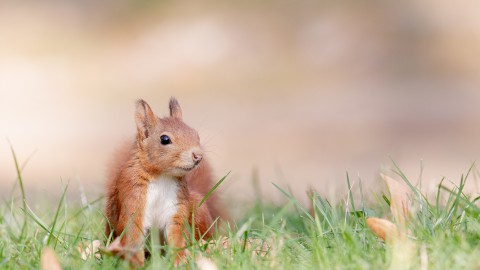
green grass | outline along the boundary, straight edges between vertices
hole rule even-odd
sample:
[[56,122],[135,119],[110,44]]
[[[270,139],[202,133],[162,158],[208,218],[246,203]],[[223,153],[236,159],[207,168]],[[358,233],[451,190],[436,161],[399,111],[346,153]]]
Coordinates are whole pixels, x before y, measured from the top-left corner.
[[[311,192],[312,206],[304,206],[282,187],[274,185],[277,191],[285,196],[285,204],[274,205],[258,200],[243,209],[243,213],[225,233],[214,237],[218,244],[225,235],[229,238],[230,244],[228,248],[211,248],[207,254],[205,244],[196,243],[188,248],[192,255],[180,269],[197,269],[195,262],[199,256],[211,258],[220,269],[399,269],[410,264],[412,269],[480,269],[480,209],[476,203],[479,198],[470,198],[463,191],[472,169],[459,179],[458,186],[450,190],[440,185],[434,199],[429,201],[414,187],[394,162],[397,175],[414,190],[416,211],[412,220],[407,223],[413,256],[403,265],[392,265],[392,258],[397,254],[405,252],[378,239],[366,225],[366,218],[370,216],[390,218],[388,194],[363,194],[360,184],[354,191],[360,198],[353,199],[350,178],[346,177],[349,190],[343,203],[332,204],[315,192]],[[0,269],[39,269],[42,247],[49,246],[55,250],[64,269],[129,269],[128,264],[116,258],[104,255],[99,259],[92,256],[84,262],[76,248],[79,244],[88,243],[95,239],[106,240],[103,230],[105,221],[102,211],[102,199],[98,198],[85,205],[66,199],[67,184],[62,190],[63,194],[56,204],[35,206],[32,210],[32,204],[24,190],[20,167],[14,155],[19,182],[15,193],[0,206]],[[152,256],[146,263],[146,269],[173,268],[173,255],[160,255],[165,248],[151,243]],[[271,247],[265,256],[254,255],[253,250],[264,242]],[[245,239],[256,239],[252,246],[245,245]]]

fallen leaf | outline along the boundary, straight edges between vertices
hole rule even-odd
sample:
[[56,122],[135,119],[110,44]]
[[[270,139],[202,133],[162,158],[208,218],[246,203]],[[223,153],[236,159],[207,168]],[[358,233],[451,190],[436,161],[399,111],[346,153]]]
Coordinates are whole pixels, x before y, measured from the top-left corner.
[[125,251],[125,248],[121,245],[121,241],[120,237],[117,237],[106,249],[102,250],[105,254],[114,255],[120,254],[121,253]]
[[391,262],[389,268],[391,270],[410,269],[416,252],[416,248],[415,243],[410,240],[405,233],[401,232],[397,227],[397,226],[388,220],[379,218],[375,218],[371,217],[366,220],[368,226],[372,231],[376,235],[387,243],[387,246],[391,253]]
[[[252,256],[259,256],[263,257],[267,255],[272,249],[270,245],[267,241],[261,239],[255,238],[248,238],[246,243],[244,239],[238,239],[238,244],[242,246],[244,245],[246,250],[252,250]],[[217,241],[213,240],[209,241],[202,240],[201,245],[207,245],[206,252],[209,253],[212,249],[221,248],[225,250],[230,249],[231,244],[231,240],[227,237],[223,237],[223,238]]]
[[391,241],[396,238],[398,238],[400,234],[398,229],[397,226],[388,220],[379,218],[378,218],[371,217],[366,219],[366,222],[371,231],[381,239],[385,241]]
[[417,248],[415,243],[408,238],[406,234],[400,234],[400,236],[392,241],[389,245],[389,249],[391,250],[391,263],[389,267],[390,270],[398,270],[411,269],[414,261],[417,256]]
[[132,248],[127,248],[122,245],[120,237],[117,237],[108,247],[104,248],[99,248],[99,251],[103,254],[107,256],[117,256],[121,258],[130,262],[131,266],[135,268],[143,266],[144,262],[143,253],[143,246],[141,250]]
[[198,267],[198,269],[203,270],[218,270],[218,268],[217,266],[211,259],[203,257],[201,257],[195,261]]
[[99,252],[100,252],[101,241],[99,240],[95,240],[90,243],[86,244],[82,244],[82,243],[77,246],[77,250],[78,250],[82,259],[85,260],[89,259],[92,254],[98,259],[102,258]]
[[257,256],[265,257],[270,252],[271,248],[271,246],[264,240],[256,238],[248,238],[247,240],[246,249],[252,249],[253,246],[252,255]]
[[411,206],[412,203],[411,200],[413,197],[413,190],[404,182],[400,182],[395,180],[388,176],[381,174],[381,176],[386,183],[390,193],[390,207],[392,214],[395,219],[400,225],[404,226],[407,221],[412,217]]
[[423,270],[428,270],[428,256],[426,247],[425,243],[423,243],[420,250],[420,269]]
[[61,270],[62,268],[59,261],[57,256],[54,250],[47,246],[46,246],[42,249],[41,258],[41,269],[44,270]]

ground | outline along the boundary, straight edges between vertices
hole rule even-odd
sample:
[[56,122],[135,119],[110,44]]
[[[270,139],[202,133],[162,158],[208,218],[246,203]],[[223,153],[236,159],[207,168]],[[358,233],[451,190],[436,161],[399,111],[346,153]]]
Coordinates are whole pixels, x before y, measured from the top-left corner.
[[[221,269],[421,269],[475,269],[480,267],[480,209],[476,204],[477,199],[464,194],[463,188],[475,169],[474,165],[466,174],[461,177],[453,190],[440,185],[433,199],[428,200],[419,190],[411,185],[408,179],[397,166],[392,174],[412,192],[410,217],[400,222],[392,213],[392,206],[395,202],[394,191],[375,194],[364,194],[360,185],[352,186],[348,194],[343,194],[340,203],[332,204],[313,191],[309,193],[311,197],[311,205],[302,205],[285,189],[274,184],[278,193],[286,198],[282,204],[273,205],[258,198],[254,201],[235,204],[242,209],[228,229],[214,237],[210,242],[196,242],[188,248],[191,255],[179,269],[205,269],[205,261]],[[20,172],[18,185],[9,200],[0,205],[0,269],[39,269],[43,249],[46,245],[54,250],[63,269],[129,269],[128,264],[116,258],[100,252],[94,256],[84,251],[93,241],[99,239],[102,247],[107,240],[103,232],[105,218],[102,213],[102,197],[83,203],[68,200],[64,195],[54,204],[31,202],[22,190],[23,185]],[[378,217],[394,222],[404,237],[398,236],[392,240],[385,242],[372,232],[366,224],[368,217]],[[154,244],[147,245],[152,254],[145,264],[145,269],[172,268],[174,257],[168,252],[159,252],[168,248]],[[361,195],[355,200],[353,193]],[[352,184],[347,176],[347,185]]]

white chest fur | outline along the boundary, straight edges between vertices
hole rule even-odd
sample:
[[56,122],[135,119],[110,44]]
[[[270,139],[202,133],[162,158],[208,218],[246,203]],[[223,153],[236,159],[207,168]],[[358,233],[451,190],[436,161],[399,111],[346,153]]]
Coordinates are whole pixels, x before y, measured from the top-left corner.
[[177,182],[174,178],[163,176],[161,176],[149,183],[147,192],[146,205],[144,217],[144,231],[146,231],[153,227],[159,229],[166,234],[172,220],[172,216],[177,212],[177,200],[178,202],[177,194],[179,187]]

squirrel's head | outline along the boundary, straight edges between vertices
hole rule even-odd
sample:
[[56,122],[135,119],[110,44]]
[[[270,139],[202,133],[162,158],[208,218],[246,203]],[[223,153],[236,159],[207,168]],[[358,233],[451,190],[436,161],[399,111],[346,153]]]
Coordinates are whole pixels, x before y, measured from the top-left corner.
[[148,104],[143,100],[138,100],[136,104],[136,110],[135,117],[137,129],[137,135],[138,157],[144,168],[150,172],[178,177],[182,177],[192,170],[199,164],[203,157],[203,151],[200,145],[200,139],[198,133],[193,129],[184,123],[182,119],[182,110],[177,100],[172,97],[169,104],[170,117],[160,118],[155,115]]

